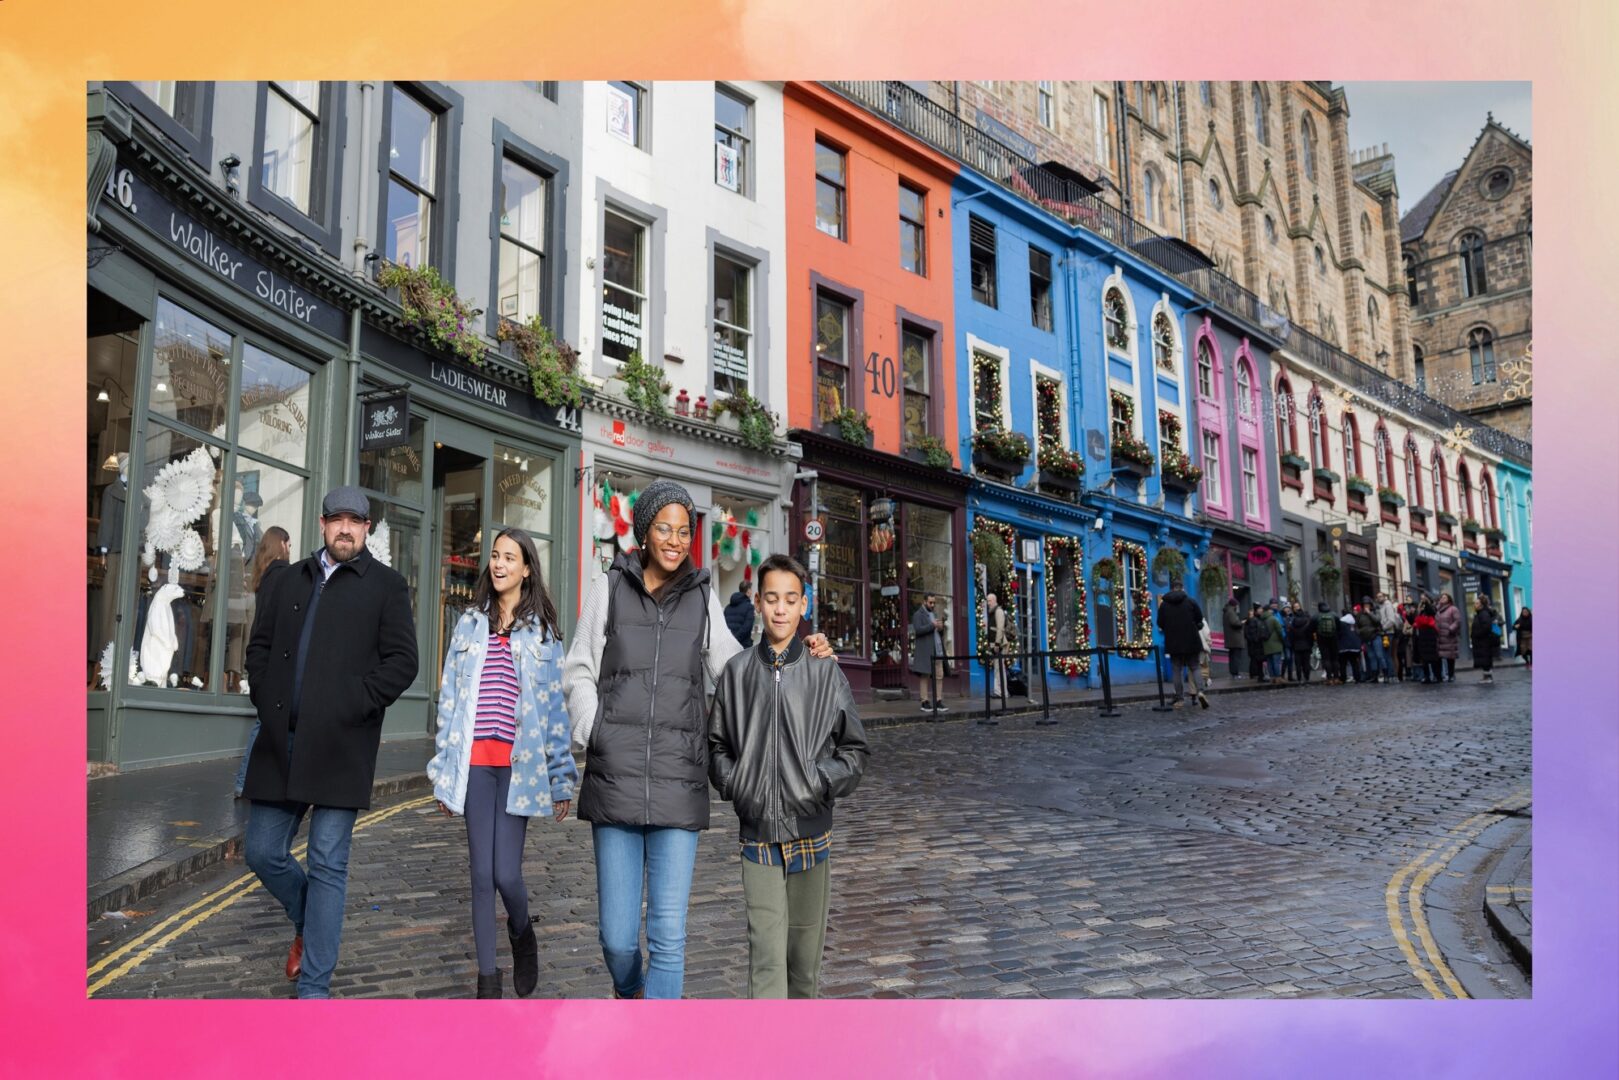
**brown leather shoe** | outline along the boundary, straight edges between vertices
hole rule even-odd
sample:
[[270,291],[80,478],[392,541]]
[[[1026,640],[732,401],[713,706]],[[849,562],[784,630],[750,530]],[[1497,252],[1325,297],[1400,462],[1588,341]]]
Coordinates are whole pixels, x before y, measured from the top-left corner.
[[297,935],[290,946],[285,967],[285,973],[288,980],[297,980],[301,972],[301,959],[303,952],[303,936]]

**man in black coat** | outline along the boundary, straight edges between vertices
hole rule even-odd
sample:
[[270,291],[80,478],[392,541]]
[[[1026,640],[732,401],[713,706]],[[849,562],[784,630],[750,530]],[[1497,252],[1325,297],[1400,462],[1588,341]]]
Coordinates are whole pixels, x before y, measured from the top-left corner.
[[749,598],[750,582],[744,578],[738,585],[724,609],[724,616],[729,631],[744,649],[751,647],[755,616],[754,602]]
[[[368,498],[356,487],[338,487],[324,497],[321,520],[324,548],[286,570],[256,617],[246,654],[252,698],[262,725],[251,752],[243,794],[252,801],[244,845],[245,861],[286,911],[296,930],[285,968],[288,979],[297,979],[299,998],[327,998],[341,938],[350,840],[358,810],[368,809],[384,712],[414,680],[419,665],[409,587],[402,576],[373,558],[364,545],[370,522]],[[310,816],[307,873],[291,855],[293,840],[306,813]]]
[[1201,674],[1199,659],[1202,649],[1200,630],[1204,624],[1204,615],[1199,605],[1183,590],[1179,581],[1172,581],[1170,590],[1163,598],[1157,613],[1157,621],[1164,638],[1164,649],[1171,661],[1174,685],[1173,707],[1180,707],[1183,703],[1183,669],[1189,676],[1195,699],[1205,709],[1210,707],[1204,689],[1199,684]]

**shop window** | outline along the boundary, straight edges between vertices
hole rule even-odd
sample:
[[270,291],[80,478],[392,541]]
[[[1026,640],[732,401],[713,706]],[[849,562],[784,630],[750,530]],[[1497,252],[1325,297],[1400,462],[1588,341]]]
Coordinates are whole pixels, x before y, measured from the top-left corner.
[[742,195],[751,195],[750,174],[751,165],[750,152],[753,128],[753,103],[735,91],[716,83],[714,100],[715,116],[715,181],[719,186]]
[[[521,528],[535,540],[541,568],[549,566],[552,541],[554,467],[552,462],[526,449],[495,444],[494,473],[493,525],[496,531],[510,527]],[[547,582],[547,589],[555,589],[554,584]]]
[[645,353],[645,317],[647,304],[646,261],[646,226],[610,210],[604,213],[603,244],[602,355],[616,362],[626,361],[632,352]]
[[821,482],[818,495],[825,510],[825,535],[822,546],[822,569],[817,581],[816,605],[818,626],[836,652],[847,655],[865,657],[865,595],[868,585],[862,554],[866,549],[863,506],[859,491]]
[[122,584],[140,571],[138,541],[126,549],[125,532],[133,501],[130,489],[132,478],[130,451],[134,423],[133,398],[137,368],[138,344],[132,317],[127,329],[89,335],[87,351],[87,383],[88,479],[87,525],[89,620],[87,640],[90,690],[111,689],[118,661],[113,652]]
[[717,394],[728,395],[751,392],[751,373],[752,343],[751,294],[752,272],[750,267],[723,255],[715,254],[713,269],[714,292],[713,309],[713,387]]
[[286,531],[294,558],[303,555],[311,392],[311,372],[238,337],[167,300],[159,300],[154,331],[149,415],[141,462],[140,534],[135,543],[152,554],[156,580],[143,576],[131,647],[137,651],[138,680],[149,685],[192,692],[246,693],[244,654],[254,611],[255,566],[274,525]]
[[902,334],[902,363],[903,385],[902,417],[904,441],[907,446],[914,446],[922,437],[933,433],[932,408],[932,374],[933,342],[931,336],[907,325]]
[[419,594],[426,489],[423,481],[424,472],[426,420],[413,414],[408,420],[408,443],[383,450],[361,451],[358,456],[358,485],[367,490],[371,506],[372,524],[369,545],[374,555],[405,576],[414,605]]
[[851,322],[850,306],[822,293],[817,297],[815,350],[816,356],[816,412],[818,424],[831,423],[842,409],[850,406],[850,360],[848,335]]
[[644,83],[633,81],[616,80],[607,82],[606,93],[606,129],[608,133],[637,148],[646,149],[646,110],[648,89]]
[[820,232],[840,240],[846,240],[847,162],[845,153],[817,139],[815,147],[816,192],[816,226]]
[[440,178],[440,114],[400,85],[393,85],[389,100],[389,120],[386,133],[383,255],[391,261],[414,267],[442,264],[441,254],[434,243],[436,235],[442,235],[436,218]]
[[366,450],[359,453],[358,485],[370,491],[373,504],[379,497],[393,501],[403,501],[420,507],[424,505],[425,491],[423,480],[425,421],[421,416],[411,415],[409,422],[407,443],[382,450]]
[[345,84],[308,81],[274,81],[258,83],[256,113],[256,165],[247,169],[249,202],[322,246],[328,253],[337,254],[339,226],[337,220]]
[[954,626],[954,516],[951,511],[913,504],[903,506],[904,528],[904,586],[906,601],[904,608],[907,627],[911,613],[923,605],[924,597],[931,594],[935,599],[934,615],[943,620],[946,630],[944,640],[946,652],[955,651],[950,629]]
[[902,183],[899,187],[900,251],[902,268],[918,275],[926,276],[926,197],[924,192]]
[[995,226],[974,215],[969,215],[970,261],[970,279],[972,295],[975,300],[990,307],[997,307],[997,239]]
[[499,316],[521,324],[545,315],[546,245],[549,211],[548,178],[505,155],[501,160],[501,174],[497,300]]
[[1053,271],[1051,254],[1032,245],[1029,250],[1029,269],[1031,304],[1031,322],[1034,327],[1046,331],[1053,330],[1052,297]]

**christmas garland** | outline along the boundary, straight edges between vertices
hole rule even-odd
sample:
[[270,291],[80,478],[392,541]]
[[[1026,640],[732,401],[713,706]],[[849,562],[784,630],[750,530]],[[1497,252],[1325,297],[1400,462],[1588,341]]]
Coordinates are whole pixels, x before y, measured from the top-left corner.
[[1037,424],[1038,440],[1041,450],[1061,447],[1062,415],[1063,405],[1060,394],[1060,381],[1043,376],[1036,376],[1037,401]]
[[[1019,585],[1016,573],[1011,569],[1016,549],[1017,531],[1011,524],[980,516],[975,519],[971,537],[976,556],[978,546],[999,540],[1006,550],[1005,564],[1007,568],[1004,583],[1007,604],[1014,612]],[[987,620],[984,610],[984,595],[997,590],[997,583],[991,579],[987,564],[984,588],[978,591],[975,600],[975,619],[981,651],[988,638]]]
[[[1116,639],[1120,646],[1120,655],[1128,658],[1143,659],[1149,655],[1152,644],[1151,590],[1147,575],[1147,556],[1144,546],[1127,540],[1117,539],[1114,546],[1115,556],[1121,565],[1129,564],[1135,567],[1135,579],[1138,585],[1134,596],[1125,595],[1115,603]],[[1127,638],[1128,623],[1125,604],[1131,605],[1138,628],[1137,638]],[[1129,574],[1124,574],[1124,580],[1129,581]]]
[[[1074,606],[1075,627],[1073,648],[1089,649],[1091,641],[1088,619],[1088,601],[1082,565],[1082,541],[1077,537],[1048,536],[1045,541],[1047,560],[1047,628],[1048,638],[1058,624],[1056,577],[1060,566],[1066,563],[1071,566],[1075,591]],[[1066,676],[1087,675],[1091,667],[1090,656],[1075,656],[1053,657],[1050,662],[1053,670]]]
[[973,355],[973,389],[976,414],[976,425],[979,430],[1005,428],[1006,424],[1002,409],[1001,367],[999,359],[976,351]]

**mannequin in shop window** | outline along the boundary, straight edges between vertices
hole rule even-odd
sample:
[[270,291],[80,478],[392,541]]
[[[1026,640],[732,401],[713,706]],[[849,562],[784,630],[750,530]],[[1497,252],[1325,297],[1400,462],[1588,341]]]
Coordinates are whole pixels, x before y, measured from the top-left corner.
[[[102,491],[95,550],[102,571],[96,619],[91,644],[105,663],[111,660],[111,653],[105,651],[115,639],[119,575],[127,497],[129,453],[120,451],[113,459],[117,475]],[[102,671],[93,676],[92,687],[95,679],[110,680],[110,672]]]

